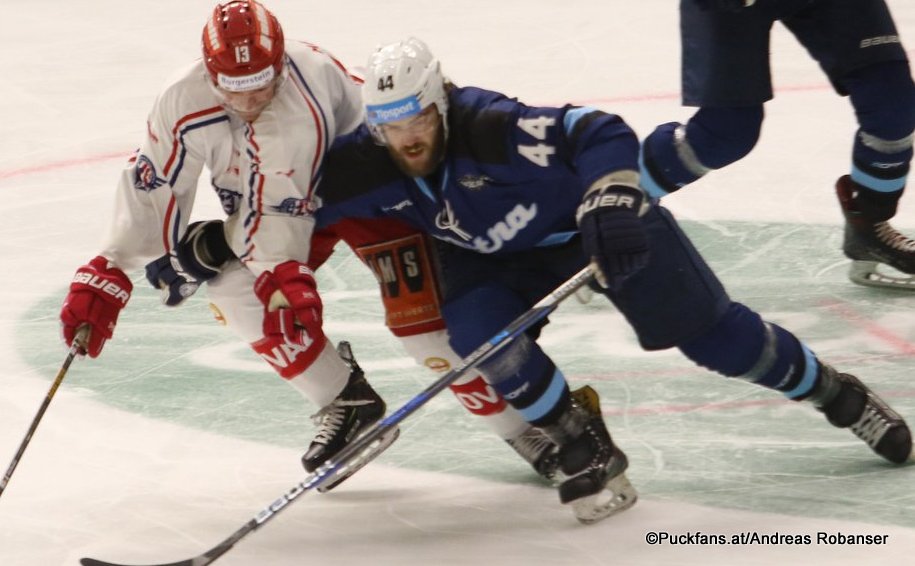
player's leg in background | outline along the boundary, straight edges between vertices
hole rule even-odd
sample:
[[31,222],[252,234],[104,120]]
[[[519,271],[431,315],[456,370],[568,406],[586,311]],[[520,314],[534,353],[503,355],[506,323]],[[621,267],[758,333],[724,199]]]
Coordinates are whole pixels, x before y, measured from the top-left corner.
[[843,245],[844,254],[853,260],[850,272],[851,281],[866,285],[902,287],[915,290],[915,277],[884,276],[876,266],[882,262],[908,274],[915,274],[915,243],[895,230],[888,222],[896,214],[898,202],[904,190],[913,154],[913,131],[915,127],[915,90],[906,54],[889,10],[882,0],[857,3],[819,3],[809,6],[784,20],[786,26],[810,52],[830,79],[838,94],[849,97],[858,126],[852,145],[850,171],[837,180],[836,191],[846,220]]
[[709,172],[739,160],[750,152],[758,140],[763,119],[763,103],[773,97],[769,67],[769,36],[775,14],[758,6],[737,13],[702,10],[691,0],[681,0],[680,12],[682,95],[684,105],[700,108],[686,124],[672,122],[659,125],[643,142],[640,158],[641,184],[651,197],[660,198],[697,180]]

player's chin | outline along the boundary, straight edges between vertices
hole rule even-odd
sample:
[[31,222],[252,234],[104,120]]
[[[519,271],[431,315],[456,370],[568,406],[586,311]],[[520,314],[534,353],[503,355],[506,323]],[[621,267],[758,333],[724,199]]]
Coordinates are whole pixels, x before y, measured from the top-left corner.
[[404,153],[399,153],[396,160],[400,168],[404,173],[412,177],[423,177],[429,175],[435,171],[435,163],[431,156],[430,152],[427,150],[418,155],[411,156]]
[[266,103],[242,109],[234,106],[228,106],[228,108],[245,121],[252,121],[256,120],[266,107]]

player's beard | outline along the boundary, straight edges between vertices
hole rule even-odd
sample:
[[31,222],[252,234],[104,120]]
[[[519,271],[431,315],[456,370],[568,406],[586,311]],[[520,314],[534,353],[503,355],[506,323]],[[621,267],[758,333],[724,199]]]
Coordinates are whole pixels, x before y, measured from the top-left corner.
[[[396,150],[388,146],[389,153],[401,171],[410,177],[424,177],[433,173],[437,168],[443,159],[445,150],[445,140],[444,129],[440,126],[431,145],[424,142],[408,145]],[[407,157],[407,150],[421,150],[421,157],[413,158]]]

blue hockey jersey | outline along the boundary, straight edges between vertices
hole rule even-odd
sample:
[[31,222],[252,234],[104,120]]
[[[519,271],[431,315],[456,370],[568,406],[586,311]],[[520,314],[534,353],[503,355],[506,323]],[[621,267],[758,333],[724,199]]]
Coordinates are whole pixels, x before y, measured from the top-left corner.
[[496,92],[470,87],[453,89],[449,94],[447,146],[443,162],[434,176],[412,179],[401,172],[364,125],[353,132],[337,138],[325,160],[323,176],[317,192],[322,204],[317,214],[319,227],[329,225],[344,217],[394,216],[435,237],[486,254],[509,253],[540,246],[562,243],[576,234],[575,212],[586,189],[598,178],[618,170],[638,171],[639,142],[634,132],[620,117],[587,107],[530,107]]

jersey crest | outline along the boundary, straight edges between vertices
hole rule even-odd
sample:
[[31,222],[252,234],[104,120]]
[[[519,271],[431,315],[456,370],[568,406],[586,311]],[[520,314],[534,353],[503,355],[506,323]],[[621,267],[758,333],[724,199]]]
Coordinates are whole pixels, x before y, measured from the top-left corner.
[[272,207],[275,211],[292,216],[300,216],[313,215],[320,206],[319,197],[307,198],[294,198],[290,197],[285,199],[278,205]]
[[148,192],[157,188],[165,183],[165,179],[159,177],[155,166],[151,160],[145,155],[138,156],[135,168],[134,185],[136,189]]

